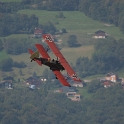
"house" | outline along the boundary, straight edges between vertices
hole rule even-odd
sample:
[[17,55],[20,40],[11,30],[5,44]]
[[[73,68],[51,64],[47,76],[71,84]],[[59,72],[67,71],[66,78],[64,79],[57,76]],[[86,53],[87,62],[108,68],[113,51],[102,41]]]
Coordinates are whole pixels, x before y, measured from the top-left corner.
[[14,81],[14,77],[10,76],[3,78],[3,80],[10,80]]
[[73,101],[80,101],[80,94],[78,94],[75,92],[67,92],[66,94],[68,98],[72,100]]
[[4,80],[0,82],[0,87],[2,87],[8,89],[13,89],[12,86],[12,80]]
[[76,92],[67,92],[66,95],[68,98],[74,97],[76,94]]
[[35,89],[35,85],[30,85],[29,88],[31,89]]
[[83,87],[83,83],[81,82],[74,82],[72,85],[72,86],[77,87]]
[[124,87],[124,78],[119,79],[121,80],[121,85],[123,85]]
[[94,38],[96,39],[103,38],[103,39],[107,37],[107,35],[104,31],[100,30],[98,31],[96,31],[93,37]]
[[105,79],[113,82],[117,82],[118,79],[119,81],[118,75],[117,75],[113,73],[108,73],[107,75],[106,73]]
[[80,94],[75,94],[74,97],[71,98],[72,101],[80,101]]
[[37,87],[41,86],[42,81],[38,78],[30,77],[28,79],[27,78],[25,82],[26,84],[32,86],[30,85],[35,85]]
[[108,80],[106,80],[102,82],[105,88],[111,87],[112,86],[112,82]]
[[122,78],[122,83],[124,83],[124,78]]
[[34,37],[39,38],[43,37],[42,36],[42,30],[39,28],[35,28],[34,33]]
[[66,96],[73,101],[80,101],[80,94],[77,94],[77,91],[75,87],[66,87],[64,86],[59,89],[55,90],[54,89],[54,93],[66,93]]

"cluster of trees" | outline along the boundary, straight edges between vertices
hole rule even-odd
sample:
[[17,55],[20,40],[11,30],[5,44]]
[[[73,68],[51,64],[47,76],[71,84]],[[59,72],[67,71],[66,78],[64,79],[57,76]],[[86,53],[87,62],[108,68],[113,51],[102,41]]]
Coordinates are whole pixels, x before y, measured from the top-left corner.
[[27,67],[27,66],[23,61],[19,62],[13,61],[13,59],[12,58],[8,58],[6,59],[5,59],[1,61],[0,62],[0,67],[1,71],[11,71],[12,69],[12,67],[23,68]]
[[78,10],[78,8],[79,0],[74,1],[76,0],[60,0],[62,1],[58,0],[49,0],[51,1],[47,1],[45,5],[46,10],[53,11],[71,11]]
[[124,40],[121,39],[117,40],[116,40],[112,38],[110,38],[106,39],[102,40],[102,39],[97,41],[94,48],[95,50],[93,54],[92,55],[91,59],[90,59],[87,57],[81,57],[77,59],[76,66],[81,75],[79,76],[84,77],[89,75],[100,74],[104,74],[111,71],[114,72],[119,70],[124,67],[123,62],[124,64]]
[[90,0],[80,0],[79,11],[82,11],[83,12],[88,16],[96,20],[103,21],[101,22],[106,22],[112,24],[114,24],[120,28],[123,33],[124,33],[124,6],[123,8],[124,4],[124,1],[122,0],[99,0],[101,1],[97,0],[94,1]]
[[53,35],[53,33],[54,35],[57,30],[53,23],[49,21],[44,24],[39,24],[39,27],[44,31],[41,33],[48,33]]
[[32,34],[34,33],[34,29],[37,27],[41,28],[43,31],[43,33],[47,32],[48,33],[54,34],[56,32],[56,28],[50,21],[45,23],[46,24],[39,24],[38,17],[34,16],[36,15],[31,15],[30,17],[26,14],[11,14],[13,15],[7,14],[1,14],[0,17],[0,36],[7,36],[11,34]]
[[16,38],[7,38],[9,39],[4,39],[3,44],[4,49],[7,54],[18,55],[22,53],[24,53],[28,52],[28,48],[30,48],[34,50],[35,48],[34,44],[32,40],[29,41],[29,39],[23,38],[20,39]]
[[[18,89],[20,88],[15,88],[12,90],[0,90],[0,111],[1,109],[0,118],[0,122],[4,124],[36,124],[58,124],[56,123],[63,124],[74,124],[72,123],[81,124],[81,123],[88,124],[90,123],[95,124],[123,124],[124,122],[124,92],[120,86],[118,84],[117,86],[106,89],[102,88],[96,88],[95,92],[89,94],[91,95],[90,99],[83,97],[81,101],[79,102],[73,102],[69,99],[66,97],[65,93],[53,93],[53,91],[49,91],[47,85],[52,82],[47,82],[47,84],[42,84],[42,87],[38,90],[32,90],[24,88]],[[90,87],[90,83],[88,87]]]
[[28,4],[29,6],[35,3],[36,5],[37,3],[37,9],[43,9],[51,11],[71,11],[78,10],[83,12],[88,16],[96,20],[97,20],[109,23],[114,24],[120,28],[123,33],[124,33],[124,1],[122,0],[100,0],[102,1],[96,0],[95,1],[89,0],[60,0],[54,0],[46,1],[46,3],[42,2],[44,1],[34,0],[23,0],[22,3],[26,3],[26,5]]
[[69,47],[76,47],[77,41],[77,37],[74,35],[70,35],[68,40],[67,43]]
[[38,21],[38,17],[34,16],[36,15],[32,15],[29,17],[28,15],[24,14],[11,14],[13,15],[7,14],[1,14],[0,17],[0,28],[1,26],[0,31],[0,36],[6,36],[11,34],[28,33],[26,34],[31,33],[33,33],[35,27],[38,27],[39,23]]
[[21,2],[17,2],[13,3],[14,2],[9,3],[3,2],[4,3],[0,3],[0,12],[3,13],[11,13],[15,12],[20,9],[29,9],[33,8],[34,9],[32,5],[35,4],[35,9],[39,9],[53,11],[71,11],[78,10],[83,12],[88,16],[96,20],[97,20],[113,24],[120,27],[120,28],[124,33],[124,7],[123,9],[124,4],[123,0],[103,0],[102,1],[96,0],[95,1],[89,0],[65,0],[52,0],[44,2],[43,0],[22,0]]
[[17,10],[25,8],[24,7],[24,5],[22,5],[18,2],[6,2],[2,1],[1,3],[0,1],[0,13],[15,13]]
[[1,39],[0,40],[0,51],[4,50],[3,49],[3,43]]

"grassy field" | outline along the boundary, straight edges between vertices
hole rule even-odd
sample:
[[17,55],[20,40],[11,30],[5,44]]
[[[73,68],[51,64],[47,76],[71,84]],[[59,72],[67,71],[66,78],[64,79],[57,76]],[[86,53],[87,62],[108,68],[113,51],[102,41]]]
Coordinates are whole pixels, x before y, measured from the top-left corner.
[[98,30],[102,30],[114,37],[118,39],[119,38],[124,38],[124,35],[120,32],[119,28],[112,25],[107,25],[106,27],[106,24],[93,20],[90,18],[86,16],[81,12],[77,11],[63,11],[63,13],[65,17],[64,19],[54,17],[60,12],[56,11],[52,11],[36,10],[21,10],[17,12],[19,13],[23,13],[24,15],[24,13],[29,15],[34,14],[39,18],[39,23],[43,24],[49,21],[50,21],[58,28],[56,29],[60,29],[65,28],[68,32],[72,32],[76,34],[79,32],[84,33],[93,33],[97,31]]
[[[27,78],[33,74],[35,71],[36,73],[36,74],[40,76],[43,73],[44,69],[49,68],[43,65],[41,68],[38,64],[35,63],[37,62],[30,62],[30,54],[26,53],[23,53],[23,54],[16,56],[18,55],[11,55],[10,57],[15,61],[19,62],[23,61],[27,64],[27,68],[21,69],[23,74],[23,76],[20,76],[19,74],[19,70],[21,70],[17,68],[13,68],[13,69],[12,73],[9,72],[5,74],[9,76],[12,74],[12,75],[16,75],[18,79],[19,78]],[[93,50],[93,46],[83,46],[85,47],[81,47],[77,49],[78,48],[63,48],[61,51],[62,53],[69,63],[75,65],[75,63],[78,57],[79,58],[81,56],[86,56],[91,57],[92,52]],[[51,57],[51,58],[55,58],[56,59],[55,55],[51,52],[52,53],[49,53]],[[86,54],[87,53],[89,54]]]
[[92,94],[88,93],[86,87],[82,88],[77,88],[78,92],[82,97],[83,95],[83,98],[91,98],[92,96]]
[[4,59],[9,58],[9,57],[8,53],[7,55],[5,51],[1,52],[0,53],[0,61]]

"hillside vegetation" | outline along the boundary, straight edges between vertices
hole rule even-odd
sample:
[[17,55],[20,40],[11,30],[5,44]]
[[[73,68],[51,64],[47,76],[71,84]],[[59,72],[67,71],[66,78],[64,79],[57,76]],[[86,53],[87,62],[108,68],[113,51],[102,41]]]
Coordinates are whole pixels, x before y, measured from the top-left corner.
[[[17,55],[16,54],[23,56],[22,52],[23,53],[24,53],[26,57],[26,49],[36,43],[40,43],[42,39],[38,39],[30,38],[33,34],[34,29],[35,27],[39,27],[43,29],[46,33],[50,33],[55,34],[56,31],[64,28],[67,32],[56,39],[61,40],[61,44],[60,46],[68,61],[75,66],[76,61],[80,57],[86,57],[91,58],[94,50],[93,45],[97,42],[92,37],[95,32],[99,30],[102,30],[106,32],[109,36],[109,37],[113,37],[117,40],[121,39],[119,38],[124,38],[123,34],[117,26],[121,25],[120,24],[118,21],[116,25],[114,19],[111,18],[111,22],[110,22],[106,20],[102,20],[103,18],[98,18],[103,16],[102,13],[99,16],[101,7],[101,5],[97,12],[99,13],[94,19],[95,13],[94,15],[95,11],[92,11],[92,13],[90,13],[93,8],[99,4],[97,3],[101,4],[101,2],[95,3],[97,2],[92,3],[90,0],[88,1],[79,1],[75,2],[74,0],[72,4],[70,3],[73,1],[69,0],[66,4],[62,4],[66,2],[65,1],[61,1],[57,7],[58,0],[52,1],[54,0],[48,1],[46,1],[46,4],[42,5],[42,1],[40,2],[39,0],[29,1],[22,0],[21,2],[15,3],[13,2],[9,4],[7,3],[2,2],[1,5],[2,9],[0,10],[2,14],[1,15],[1,23],[0,35],[5,37],[0,37],[3,41],[4,45],[5,51],[2,51],[5,57],[1,57],[1,61],[9,56],[5,53],[8,53],[10,58],[13,57],[14,61],[20,61],[20,58],[15,56]],[[120,4],[123,1],[115,2],[114,1],[115,7],[112,2],[108,1],[106,1],[106,9],[109,13],[113,9],[115,13],[115,8],[119,9],[119,13],[123,13],[122,12]],[[18,44],[18,41],[17,43],[18,47],[14,45],[9,49],[7,48],[9,48],[11,44],[10,43],[9,47],[5,47],[5,45],[7,46],[8,44],[5,44],[5,41],[13,41],[11,40],[17,41],[17,36],[19,40],[21,37],[25,37],[26,41],[26,43],[31,45],[22,46],[25,44]],[[74,48],[69,49],[67,43],[70,35],[74,35],[77,37],[77,41],[80,45],[80,47]],[[84,10],[85,6],[83,5],[85,5],[90,8],[87,8],[87,14]],[[25,74],[30,71],[26,71],[26,68],[24,68],[24,74]],[[116,12],[115,16],[117,20],[119,17]],[[29,59],[26,64],[30,67],[29,61]],[[108,17],[110,16],[108,15],[105,16],[104,19]],[[109,11],[108,8],[110,5],[111,5],[111,7]],[[84,14],[78,11],[82,11],[86,14]],[[99,20],[103,22],[95,21],[95,20]],[[117,3],[120,5],[116,7]],[[121,24],[122,24],[121,18],[120,17]],[[109,22],[111,24],[105,24]],[[19,58],[17,60],[14,58]],[[103,6],[103,10],[105,9]],[[52,57],[54,57],[52,53]],[[25,57],[19,57],[23,58],[21,60]],[[94,20],[91,19],[92,17]],[[116,26],[112,25],[115,24]],[[39,72],[38,70],[35,71]],[[35,49],[34,46],[33,49]],[[101,71],[104,72],[104,70]],[[17,6],[16,8],[14,7]],[[61,16],[59,15],[62,14]],[[26,63],[26,58],[25,61]],[[85,65],[80,65],[83,66]],[[75,70],[78,71],[80,70]]]
[[[124,124],[124,89],[122,85],[114,83],[111,87],[105,88],[101,82],[96,79],[111,71],[121,75],[118,76],[124,77],[124,44],[123,25],[120,32],[120,26],[124,24],[122,12],[124,7],[123,0],[82,0],[45,0],[22,0],[1,0],[5,2],[0,2],[0,74],[0,80],[6,79],[7,75],[14,77],[12,89],[0,88],[0,124],[72,124]],[[45,66],[41,67],[34,62],[30,62],[30,55],[28,52],[28,47],[36,51],[34,44],[39,43],[46,47],[45,43],[41,42],[42,38],[33,38],[33,35],[35,27],[43,29],[45,33],[50,33],[54,35],[58,30],[63,29],[67,32],[55,38],[61,42],[58,46],[60,50],[72,67],[82,79],[87,79],[92,81],[83,83],[84,87],[82,88],[76,88],[77,93],[81,95],[81,100],[77,102],[72,101],[67,97],[65,93],[55,93],[54,90],[59,90],[62,85],[57,79],[56,81],[54,74]],[[31,76],[40,80],[41,76],[47,79],[46,83],[42,82],[38,88],[34,89],[29,88],[25,79],[29,78]],[[109,34],[106,39],[98,39],[96,40],[92,38],[93,34],[98,30],[102,30]],[[68,42],[70,36],[74,36],[76,40],[77,44],[74,46],[69,47]],[[56,58],[52,52],[48,52],[52,58]],[[102,12],[109,12],[107,15]],[[62,14],[62,18],[60,18],[60,14]]]
[[64,95],[66,94],[60,93],[54,93],[49,91],[49,89],[48,85],[54,86],[49,81],[47,85],[42,85],[41,89],[37,90],[33,90],[33,91],[27,88],[18,88],[11,90],[5,90],[1,89],[0,92],[0,100],[1,104],[0,108],[1,110],[0,117],[1,115],[0,122],[3,124],[35,124],[48,124],[46,123],[55,124],[67,124],[65,123],[72,124],[74,123],[79,124],[83,123],[86,124],[90,124],[88,123],[97,124],[123,124],[124,122],[124,105],[123,107],[124,101],[124,93],[122,89],[123,88],[118,85],[115,86],[117,87],[113,87],[105,89],[101,87],[93,87],[92,83],[94,84],[93,82],[88,86],[90,90],[90,94],[87,94],[87,98],[83,97],[81,101],[79,102],[73,102]]
[[23,14],[28,14],[29,16],[33,14],[35,14],[39,19],[39,23],[42,24],[43,24],[49,21],[53,23],[56,27],[57,29],[61,29],[64,28],[68,31],[66,32],[71,32],[72,34],[76,34],[76,35],[80,34],[80,36],[84,34],[87,35],[87,33],[89,33],[93,34],[98,30],[102,30],[109,34],[111,34],[109,35],[118,39],[120,38],[124,38],[124,36],[121,31],[120,31],[118,27],[114,26],[115,25],[106,26],[105,23],[102,23],[98,21],[93,20],[90,18],[86,16],[82,12],[76,11],[63,11],[63,16],[64,14],[65,18],[56,18],[56,15],[58,15],[59,11],[53,11],[37,10],[21,10],[19,11],[18,12],[18,13]]

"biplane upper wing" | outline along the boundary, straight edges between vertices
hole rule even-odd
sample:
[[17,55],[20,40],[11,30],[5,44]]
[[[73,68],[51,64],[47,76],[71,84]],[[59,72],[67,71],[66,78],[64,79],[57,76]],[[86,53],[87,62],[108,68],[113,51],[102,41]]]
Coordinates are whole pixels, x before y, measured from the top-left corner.
[[52,39],[51,35],[47,34],[44,34],[43,37],[47,43],[48,45],[56,56],[59,58],[59,61],[67,71],[71,78],[75,81],[81,82],[81,81],[77,76],[77,75],[68,63],[64,57],[58,49],[54,42],[53,37]]
[[[29,49],[28,50],[31,55],[33,55],[35,52],[33,50]],[[38,60],[33,59],[41,66],[42,66],[42,63]]]
[[[70,86],[70,85],[60,72],[61,71],[56,70],[52,70],[53,72],[61,83],[65,86]],[[41,44],[35,44],[36,47],[40,53],[44,58],[50,58],[50,57],[47,53],[44,48]]]
[[36,47],[44,59],[45,58],[50,58],[50,57],[47,53],[43,46],[40,44],[35,44]]

